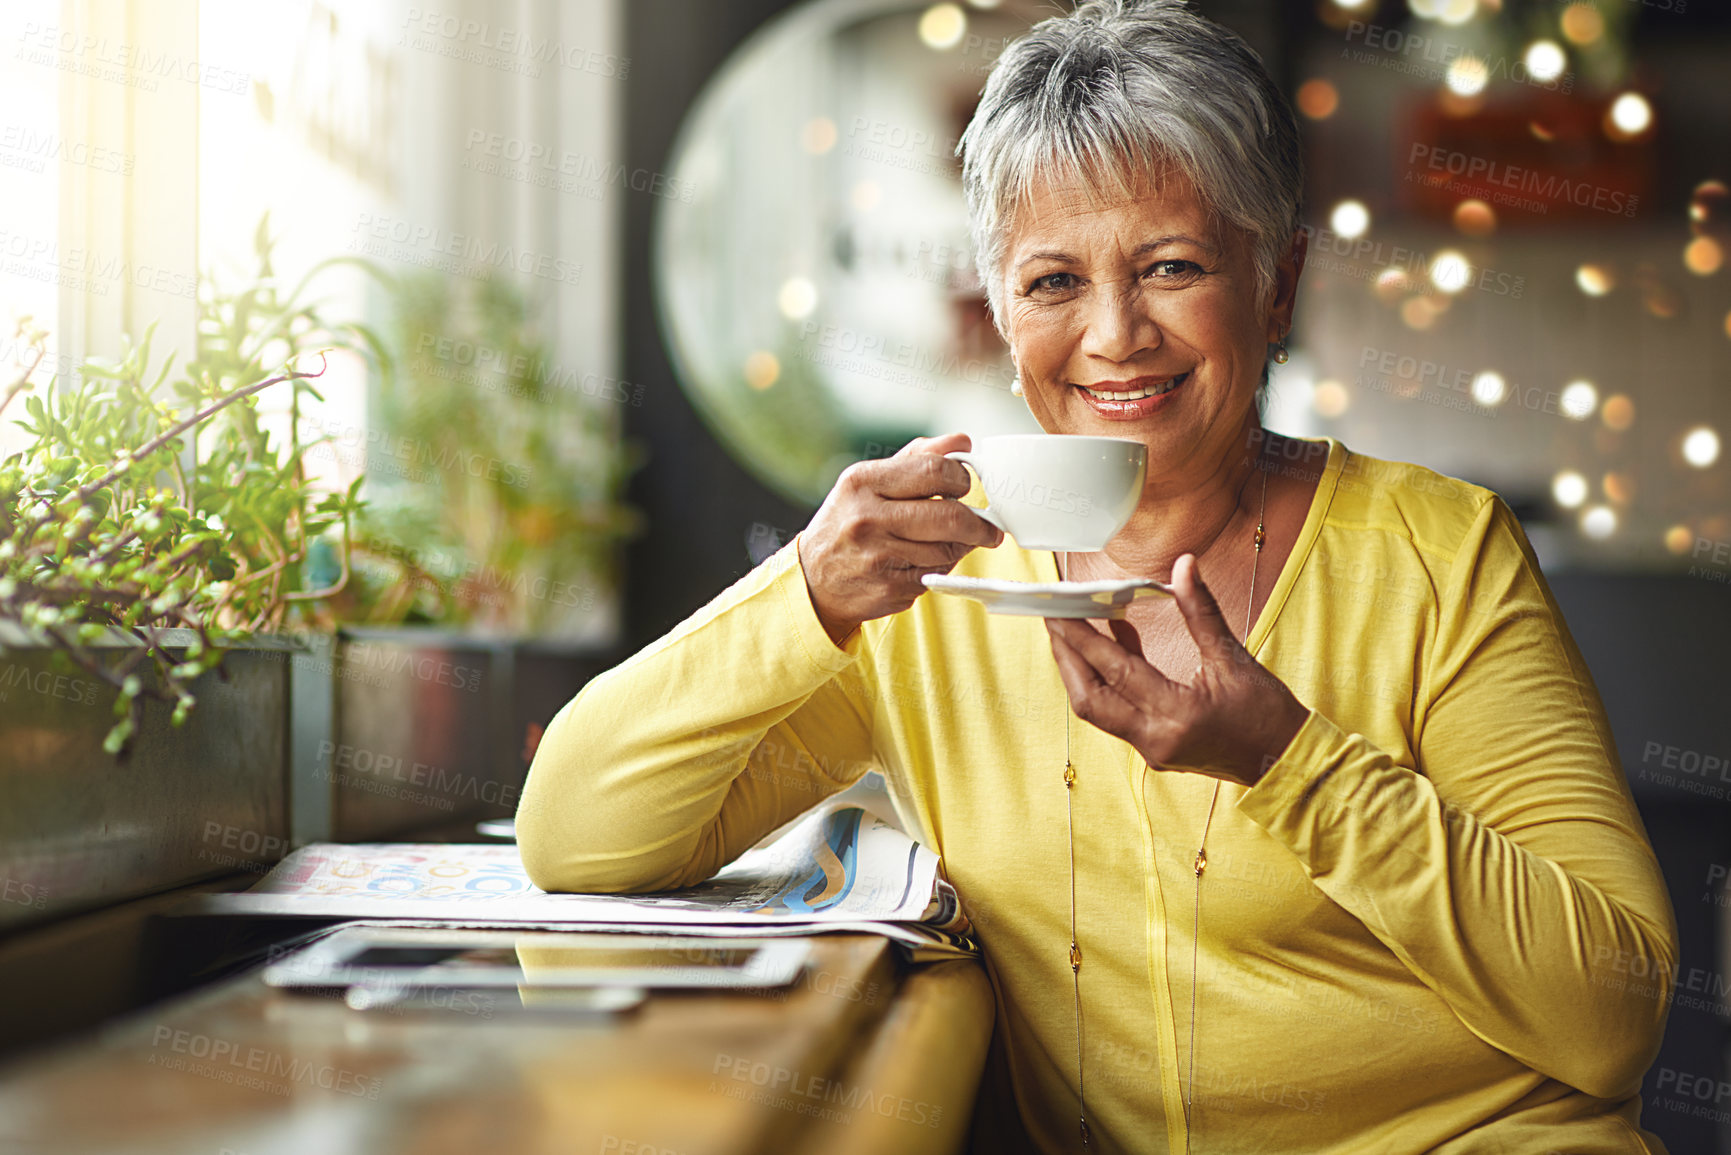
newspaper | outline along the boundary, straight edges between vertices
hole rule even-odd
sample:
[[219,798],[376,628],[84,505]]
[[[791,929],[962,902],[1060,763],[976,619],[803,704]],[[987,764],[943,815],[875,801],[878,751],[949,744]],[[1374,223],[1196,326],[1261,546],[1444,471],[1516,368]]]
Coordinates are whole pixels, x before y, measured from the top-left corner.
[[429,921],[444,923],[711,934],[806,934],[827,931],[866,931],[889,936],[919,959],[977,953],[954,889],[941,875],[937,856],[872,808],[833,798],[699,885],[650,894],[618,895],[548,893],[532,885],[514,844],[312,844],[294,852],[247,892],[205,896],[199,913]]

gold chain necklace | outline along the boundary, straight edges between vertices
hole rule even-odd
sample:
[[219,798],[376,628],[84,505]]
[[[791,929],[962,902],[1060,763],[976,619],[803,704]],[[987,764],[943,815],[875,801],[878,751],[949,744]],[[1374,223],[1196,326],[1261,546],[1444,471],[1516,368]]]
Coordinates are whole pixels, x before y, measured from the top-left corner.
[[[1065,710],[1065,765],[1063,777],[1066,794],[1070,886],[1071,929],[1069,959],[1073,975],[1077,1048],[1079,1133],[1083,1147],[1090,1146],[1090,1133],[1086,1115],[1083,1017],[1079,975],[1083,959],[1077,931],[1076,882],[1074,841],[1073,790],[1077,777],[1071,755],[1070,709]],[[1195,880],[1195,901],[1193,918],[1189,1066],[1184,1095],[1185,1155],[1189,1155],[1195,1075],[1197,1003],[1197,972],[1200,917],[1201,879],[1207,864],[1206,842],[1219,794],[1220,782],[1216,779],[1193,865]],[[1243,638],[1246,646],[1251,626],[1258,566],[1265,539],[1265,520],[1268,471],[1263,469],[1258,521],[1253,538],[1254,552]],[[1067,561],[1063,563],[1060,576],[1067,579]]]

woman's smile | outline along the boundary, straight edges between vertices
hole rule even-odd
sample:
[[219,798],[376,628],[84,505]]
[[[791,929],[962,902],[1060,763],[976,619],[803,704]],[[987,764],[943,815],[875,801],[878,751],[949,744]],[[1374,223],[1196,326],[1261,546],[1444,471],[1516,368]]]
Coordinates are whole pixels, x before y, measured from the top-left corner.
[[1096,414],[1107,420],[1139,420],[1162,410],[1177,401],[1176,395],[1189,378],[1188,371],[1170,376],[1146,375],[1127,381],[1102,381],[1076,387]]

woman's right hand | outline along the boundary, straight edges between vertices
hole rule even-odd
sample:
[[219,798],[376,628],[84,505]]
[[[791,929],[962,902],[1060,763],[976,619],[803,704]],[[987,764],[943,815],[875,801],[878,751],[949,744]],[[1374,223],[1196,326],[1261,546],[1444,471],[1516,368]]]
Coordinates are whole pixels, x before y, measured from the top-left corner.
[[891,458],[860,462],[847,468],[798,540],[798,552],[813,607],[833,642],[840,646],[863,622],[906,610],[925,589],[920,579],[926,573],[946,573],[974,547],[1000,545],[1005,534],[955,499],[970,491],[970,475],[960,463],[946,459],[943,454],[972,448],[967,434],[948,434],[936,438],[916,438]]

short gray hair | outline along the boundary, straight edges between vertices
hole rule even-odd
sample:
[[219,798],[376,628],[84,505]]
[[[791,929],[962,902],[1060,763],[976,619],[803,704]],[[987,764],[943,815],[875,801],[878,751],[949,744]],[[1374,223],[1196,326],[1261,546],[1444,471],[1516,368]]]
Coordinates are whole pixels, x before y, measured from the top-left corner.
[[1077,179],[1127,196],[1138,176],[1167,168],[1186,176],[1210,211],[1250,235],[1260,295],[1265,299],[1274,285],[1276,263],[1299,229],[1303,168],[1296,118],[1258,56],[1238,35],[1191,11],[1183,0],[1088,0],[1070,14],[1046,19],[1005,49],[988,77],[979,106],[958,145],[976,260],[997,327],[1004,331],[1001,275],[1011,214],[1041,178]]

